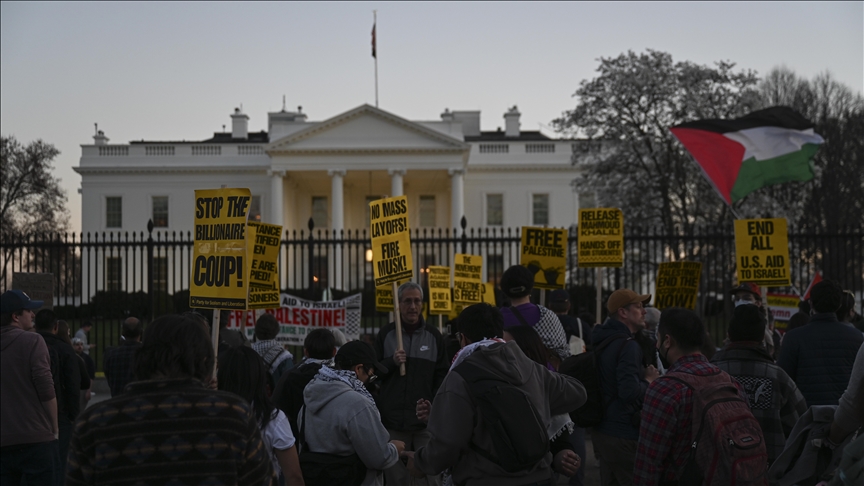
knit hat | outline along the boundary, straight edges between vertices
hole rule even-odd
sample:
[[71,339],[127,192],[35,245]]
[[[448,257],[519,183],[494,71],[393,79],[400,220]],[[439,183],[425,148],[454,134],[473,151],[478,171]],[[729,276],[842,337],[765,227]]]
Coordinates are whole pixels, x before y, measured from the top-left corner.
[[502,275],[500,285],[504,294],[511,298],[516,298],[523,297],[529,294],[533,288],[534,284],[534,276],[526,267],[519,265],[514,265],[507,269]]
[[729,323],[728,334],[730,341],[753,341],[758,342],[762,341],[765,335],[766,321],[764,316],[757,305],[751,304],[739,305],[734,309],[733,318]]

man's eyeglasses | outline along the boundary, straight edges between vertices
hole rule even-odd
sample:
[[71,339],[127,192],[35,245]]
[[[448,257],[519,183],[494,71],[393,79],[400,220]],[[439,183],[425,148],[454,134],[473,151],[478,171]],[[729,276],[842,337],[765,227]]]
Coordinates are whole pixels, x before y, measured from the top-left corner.
[[423,303],[422,299],[405,299],[400,301],[400,304],[407,307],[407,306],[412,305],[420,307]]

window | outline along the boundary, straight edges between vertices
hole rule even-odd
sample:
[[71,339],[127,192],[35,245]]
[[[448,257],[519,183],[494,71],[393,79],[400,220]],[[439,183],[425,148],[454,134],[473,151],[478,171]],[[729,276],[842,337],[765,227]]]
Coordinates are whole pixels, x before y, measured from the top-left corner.
[[169,224],[168,213],[169,204],[167,196],[154,196],[152,199],[152,218],[154,227],[161,228],[167,228]]
[[[261,222],[261,195],[252,195],[250,203],[250,207],[248,216],[248,220],[254,222]],[[273,224],[282,225],[282,221],[274,221]]]
[[154,257],[153,266],[153,288],[154,292],[168,292],[168,258],[163,256],[164,257]]
[[549,225],[549,198],[548,194],[532,194],[532,225]]
[[503,194],[486,194],[486,224],[489,226],[499,226],[503,225]]
[[122,197],[106,197],[106,228],[122,228]]
[[436,227],[436,203],[434,195],[421,195],[419,201],[419,225],[422,227]]
[[578,203],[580,209],[587,208],[592,208],[596,207],[596,192],[587,192],[583,193],[578,193]]
[[328,228],[328,211],[327,196],[312,196],[312,217],[315,228]]
[[382,196],[366,196],[365,199],[366,204],[365,205],[365,227],[369,229],[371,222],[371,217],[369,204],[374,201],[382,199]]
[[109,291],[117,291],[121,290],[122,270],[122,257],[106,257],[105,266],[105,289]]

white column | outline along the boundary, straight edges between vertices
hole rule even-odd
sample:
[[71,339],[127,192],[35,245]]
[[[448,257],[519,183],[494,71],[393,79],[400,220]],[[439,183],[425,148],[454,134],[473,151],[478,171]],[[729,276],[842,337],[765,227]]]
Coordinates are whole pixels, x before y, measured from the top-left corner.
[[271,193],[270,197],[271,209],[271,223],[284,226],[283,204],[283,178],[285,174],[285,171],[278,171],[272,170],[267,172],[271,179]]
[[447,170],[451,178],[451,226],[457,229],[461,234],[461,220],[464,214],[464,184],[463,180],[464,174],[464,169],[451,169]]
[[[338,240],[343,238],[342,233],[344,229],[344,183],[343,179],[346,173],[345,169],[335,169],[333,170],[328,170],[328,174],[331,178],[331,229],[334,230],[334,238]],[[342,245],[336,245],[329,261],[329,267],[330,287],[341,290],[344,286],[342,280],[343,270]]]
[[388,169],[388,173],[391,177],[391,192],[390,197],[400,196],[404,194],[403,183],[403,177],[407,171],[404,169]]

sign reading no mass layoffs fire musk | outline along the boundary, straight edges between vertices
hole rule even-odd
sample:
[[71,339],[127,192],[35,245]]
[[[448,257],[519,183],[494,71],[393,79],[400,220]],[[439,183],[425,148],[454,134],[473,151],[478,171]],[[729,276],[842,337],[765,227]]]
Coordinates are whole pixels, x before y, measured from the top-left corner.
[[248,292],[248,264],[246,232],[251,196],[250,189],[230,188],[229,189],[195,190],[195,220],[194,247],[190,287],[190,307],[221,309],[246,309]]
[[247,227],[247,240],[248,259],[251,263],[249,273],[249,286],[248,309],[265,309],[278,307],[280,302],[278,259],[281,242],[282,226],[253,222],[248,222]]
[[453,278],[454,286],[453,293],[454,301],[466,304],[482,303],[482,266],[483,260],[482,256],[466,254],[456,254],[454,257],[454,269]]
[[787,223],[785,218],[735,220],[734,225],[738,282],[749,282],[768,287],[787,286],[791,284],[790,277]]
[[564,287],[566,271],[568,233],[566,229],[557,229],[534,227],[522,227],[521,240],[521,252],[520,265],[527,267],[534,276],[534,287],[544,289],[558,289]]
[[371,241],[373,256],[374,283],[376,287],[400,281],[411,280],[413,275],[413,263],[410,243],[407,196],[397,196],[373,201],[369,203],[371,219],[370,223]]
[[428,266],[428,273],[429,298],[430,306],[430,314],[437,315],[446,315],[451,311],[452,305],[451,299],[450,268],[445,266]]
[[622,210],[615,208],[591,208],[579,210],[578,241],[578,267],[622,267],[624,258],[623,235],[624,224]]
[[655,294],[654,306],[660,310],[670,307],[681,307],[695,310],[702,267],[702,262],[681,262],[665,262],[659,264]]

